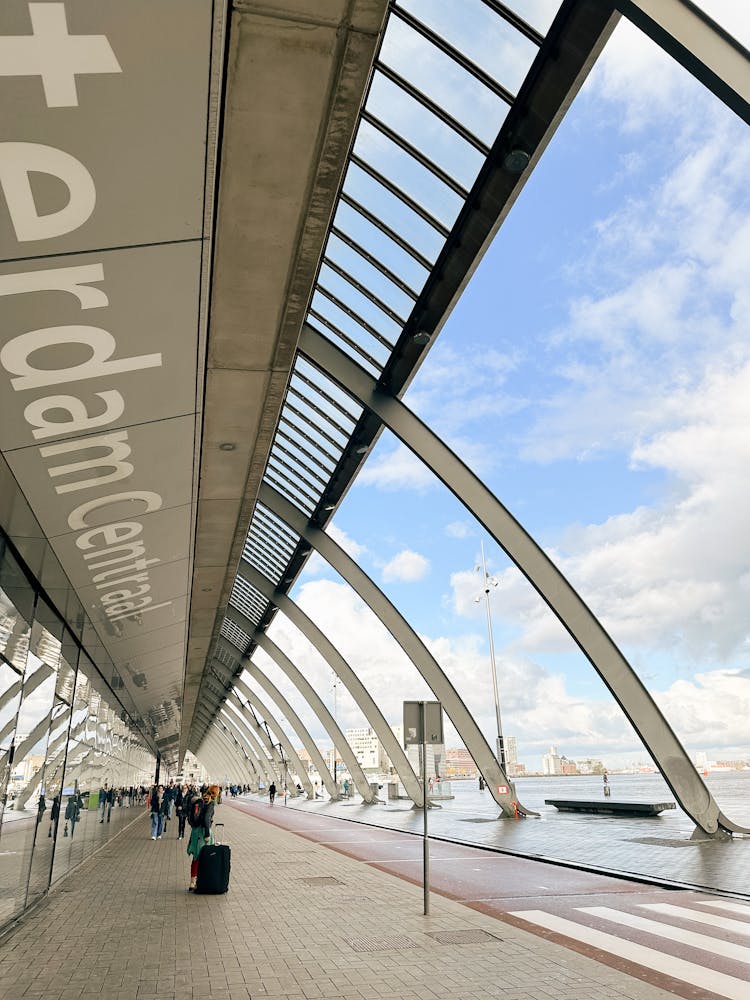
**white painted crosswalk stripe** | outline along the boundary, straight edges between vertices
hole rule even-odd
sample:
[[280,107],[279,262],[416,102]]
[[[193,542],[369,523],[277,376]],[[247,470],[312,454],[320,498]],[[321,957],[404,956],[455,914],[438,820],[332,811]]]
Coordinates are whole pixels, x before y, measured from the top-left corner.
[[750,924],[711,913],[700,912],[689,908],[667,903],[648,903],[639,904],[640,908],[665,915],[696,922],[739,935],[750,937]]
[[[708,935],[652,920],[624,911],[602,906],[578,907],[576,911],[594,916],[658,936],[736,961],[750,964],[750,947],[736,944]],[[747,992],[750,996],[750,987]]]
[[635,963],[651,970],[703,989],[728,1000],[748,1000],[749,988],[747,979],[740,979],[674,956],[668,955],[654,949],[540,910],[514,911],[511,915],[591,946],[602,951]]
[[750,905],[726,900],[719,900],[713,899],[711,900],[702,900],[698,901],[698,905],[719,909],[726,912],[735,913],[750,919]]

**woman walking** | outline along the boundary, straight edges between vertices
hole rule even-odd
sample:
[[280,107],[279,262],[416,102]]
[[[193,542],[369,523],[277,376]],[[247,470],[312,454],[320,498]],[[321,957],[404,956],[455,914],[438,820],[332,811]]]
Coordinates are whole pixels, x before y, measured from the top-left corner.
[[191,863],[189,891],[195,891],[197,885],[198,867],[198,860],[200,853],[204,846],[213,844],[212,828],[214,813],[214,800],[218,792],[218,786],[211,786],[203,791],[200,800],[194,799],[189,803],[188,820],[192,828],[186,852],[192,857]]
[[151,839],[156,840],[161,839],[163,826],[163,794],[164,790],[162,785],[154,786],[151,791],[150,800],[151,826]]

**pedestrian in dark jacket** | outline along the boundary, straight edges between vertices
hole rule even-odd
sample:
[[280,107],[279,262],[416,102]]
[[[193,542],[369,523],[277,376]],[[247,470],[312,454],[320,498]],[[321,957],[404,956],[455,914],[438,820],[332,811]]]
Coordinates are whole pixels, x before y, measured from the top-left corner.
[[48,835],[48,837],[56,836],[60,810],[60,795],[59,793],[54,796],[51,809],[50,825]]
[[180,788],[178,788],[175,800],[175,809],[178,821],[178,840],[184,839],[188,804],[188,786],[184,785]]
[[151,828],[151,839],[156,840],[161,839],[163,827],[164,790],[162,785],[152,787],[150,798]]

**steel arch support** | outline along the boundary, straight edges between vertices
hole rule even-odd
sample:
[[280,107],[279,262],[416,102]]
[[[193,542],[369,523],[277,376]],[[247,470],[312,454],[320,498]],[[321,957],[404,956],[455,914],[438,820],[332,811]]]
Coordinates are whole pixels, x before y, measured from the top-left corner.
[[750,54],[745,48],[692,2],[684,0],[614,0],[614,7],[619,11],[702,83],[708,89],[748,124],[750,124]]
[[223,758],[224,766],[229,768],[228,774],[230,774],[238,767],[250,777],[251,773],[248,758],[244,756],[235,740],[230,740],[227,730],[220,721],[216,721],[211,731],[214,741],[214,745],[217,752]]
[[252,760],[254,768],[258,773],[263,772],[267,781],[276,780],[277,774],[272,762],[268,759],[258,739],[242,719],[242,726],[239,720],[235,720],[225,712],[224,716],[219,715],[216,719],[217,724],[233,733],[236,742],[239,738],[239,744],[248,758]]
[[263,772],[267,780],[275,780],[279,777],[272,761],[268,758],[257,736],[251,731],[244,719],[236,720],[224,709],[224,715],[217,715],[217,723],[229,729],[239,737],[241,736],[241,744],[246,753],[252,756],[259,767]]
[[309,641],[339,677],[379,739],[398,774],[407,793],[416,805],[422,806],[422,792],[421,785],[401,745],[369,693],[355,672],[319,627],[283,592],[276,589],[273,583],[260,573],[245,560],[241,558],[237,575],[250,584],[287,616]]
[[256,780],[260,773],[260,763],[258,755],[244,737],[242,731],[239,726],[234,725],[227,719],[216,719],[222,735],[236,747],[238,752],[246,763],[246,769],[251,776],[256,776]]
[[[304,676],[280,648],[261,630],[253,634],[254,626],[245,616],[230,605],[227,609],[226,616],[245,632],[253,637],[253,641],[274,661],[301,693],[328,733],[334,747],[340,754],[365,802],[369,803],[373,801],[372,793],[366,777],[354,753],[338,725],[317,693]],[[334,789],[333,798],[339,798],[339,792],[331,778],[331,783],[325,785],[329,790]],[[326,780],[322,773],[321,780]]]
[[639,735],[683,809],[706,833],[715,834],[721,826],[728,830],[747,832],[724,817],[682,745],[633,669],[593,613],[542,549],[492,493],[444,443],[397,398],[380,390],[372,377],[328,340],[306,324],[300,339],[299,350],[308,361],[374,414],[413,452],[423,461],[496,540],[558,618],[596,670]]
[[219,746],[214,735],[209,736],[207,733],[201,746],[199,760],[202,760],[202,765],[212,772],[216,772],[227,771],[230,764],[226,749]]
[[[523,809],[517,801],[512,784],[505,774],[473,717],[449,679],[417,634],[385,595],[353,559],[323,530],[312,525],[303,514],[272,487],[263,482],[258,499],[315,549],[359,595],[399,644],[444,708],[484,778],[494,799],[508,817],[515,816],[513,802],[527,815],[532,811]],[[498,790],[502,786],[510,788],[507,793],[501,794]]]
[[286,751],[288,759],[288,763],[292,763],[290,770],[297,774],[306,792],[311,799],[315,796],[307,771],[281,725],[270,711],[264,702],[240,679],[234,679],[235,690],[233,696],[243,713],[245,709],[238,695],[239,691],[262,714],[268,726],[274,730],[281,744]]
[[[239,710],[241,719],[251,735],[260,747],[263,754],[273,767],[275,776],[281,781],[282,765],[280,754],[272,742],[268,733],[263,725],[259,723],[257,719],[240,704]],[[265,756],[266,749],[270,757]],[[229,716],[234,722],[234,716]]]
[[227,776],[231,775],[232,772],[238,768],[246,773],[249,778],[251,773],[246,760],[242,755],[239,750],[217,726],[214,726],[212,733],[215,748],[218,754],[223,758],[225,767],[229,768]]
[[[288,720],[291,726],[296,733],[315,766],[332,799],[336,799],[339,795],[333,778],[318,748],[304,724],[291,705],[284,696],[268,677],[250,660],[244,659],[243,668],[257,682],[274,702]],[[250,690],[241,680],[235,679],[235,686],[247,694]]]

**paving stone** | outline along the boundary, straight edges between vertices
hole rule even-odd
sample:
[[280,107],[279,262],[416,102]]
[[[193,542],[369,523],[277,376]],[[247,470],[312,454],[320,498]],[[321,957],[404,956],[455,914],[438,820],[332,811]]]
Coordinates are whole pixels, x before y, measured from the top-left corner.
[[[232,851],[231,891],[223,897],[188,894],[189,858],[177,838],[151,842],[145,815],[110,841],[106,856],[96,855],[72,876],[84,888],[67,891],[65,881],[0,943],[0,1000],[200,1000],[448,1000],[581,1000],[667,1000],[671,994],[448,899],[434,896],[431,916],[423,917],[421,888],[233,809],[218,807]],[[429,934],[450,933],[457,940],[476,930],[502,935],[502,942],[460,944],[442,943]],[[391,947],[371,954],[354,952],[348,940],[388,941]],[[301,875],[317,880],[311,885],[300,882]]]

